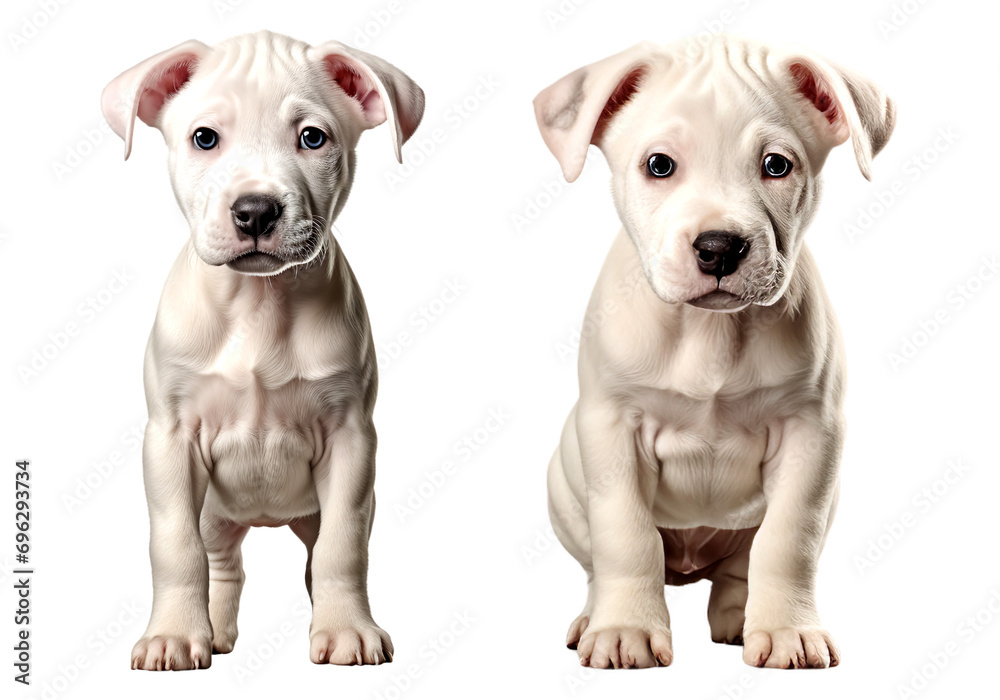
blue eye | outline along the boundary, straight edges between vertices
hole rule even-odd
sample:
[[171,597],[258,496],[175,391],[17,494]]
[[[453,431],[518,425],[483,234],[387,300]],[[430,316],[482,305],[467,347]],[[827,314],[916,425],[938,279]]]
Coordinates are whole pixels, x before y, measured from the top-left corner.
[[195,147],[201,150],[210,150],[216,147],[219,142],[219,135],[212,129],[205,127],[200,127],[194,132],[193,141]]
[[786,177],[792,171],[792,165],[791,161],[781,155],[772,153],[765,156],[762,165],[762,174],[767,177],[777,179]]
[[648,158],[647,163],[647,173],[656,178],[667,178],[674,174],[676,167],[676,162],[670,157],[661,153],[655,153]]
[[299,141],[299,147],[308,150],[316,150],[323,146],[327,139],[327,135],[320,129],[313,127],[307,127],[300,132]]

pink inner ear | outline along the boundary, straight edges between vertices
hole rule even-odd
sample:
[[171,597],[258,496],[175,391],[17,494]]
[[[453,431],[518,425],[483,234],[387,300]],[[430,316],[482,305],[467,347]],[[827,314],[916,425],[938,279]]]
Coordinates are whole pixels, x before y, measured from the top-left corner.
[[347,95],[359,103],[368,120],[378,123],[385,120],[385,115],[380,96],[377,90],[367,77],[358,72],[354,67],[340,56],[333,55],[327,57],[325,62],[328,72],[331,77]]
[[813,72],[803,64],[795,63],[788,68],[792,76],[796,81],[798,91],[816,107],[825,117],[831,125],[837,124],[841,118],[837,102],[823,83],[817,79]]
[[591,142],[598,143],[606,128],[607,124],[617,111],[621,109],[632,97],[636,92],[640,82],[645,74],[645,66],[630,72],[618,85],[606,103],[598,120]]
[[154,126],[158,115],[166,101],[186,84],[190,78],[192,59],[187,59],[182,62],[176,63],[169,66],[161,73],[154,74],[148,78],[142,89],[137,112],[137,116],[146,124]]

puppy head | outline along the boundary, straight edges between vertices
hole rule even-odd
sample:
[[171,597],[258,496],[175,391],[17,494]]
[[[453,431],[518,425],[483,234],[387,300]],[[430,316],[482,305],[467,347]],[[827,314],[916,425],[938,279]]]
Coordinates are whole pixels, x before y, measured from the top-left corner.
[[872,83],[799,49],[773,50],[724,35],[704,47],[691,40],[661,47],[645,43],[572,73],[537,95],[534,109],[543,138],[559,162],[568,182],[579,176],[590,143],[602,149],[611,169],[614,200],[621,220],[637,248],[648,282],[661,300],[721,311],[737,311],[751,304],[771,305],[787,290],[805,230],[818,203],[820,170],[831,148],[851,138],[860,169],[870,180],[871,159],[887,142],[895,121],[894,104]]
[[193,40],[158,54],[125,72],[105,87],[101,107],[110,126],[125,142],[125,158],[129,156],[135,117],[161,130],[168,148],[170,175],[175,194],[189,225],[196,252],[208,265],[226,265],[244,274],[272,275],[316,259],[326,248],[330,225],[346,201],[353,175],[355,147],[362,131],[388,121],[397,158],[401,158],[401,146],[417,128],[423,112],[423,93],[417,85],[399,70],[380,59],[334,42],[315,47],[267,31],[229,39],[212,48]]

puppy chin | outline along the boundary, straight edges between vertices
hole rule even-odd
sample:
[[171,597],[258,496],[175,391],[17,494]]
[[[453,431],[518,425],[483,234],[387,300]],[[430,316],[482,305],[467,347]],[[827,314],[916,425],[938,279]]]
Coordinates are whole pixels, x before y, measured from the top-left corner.
[[268,253],[259,251],[250,251],[234,258],[225,263],[227,267],[239,273],[254,276],[270,276],[278,274],[291,267],[293,264]]
[[274,276],[296,267],[307,266],[321,258],[328,246],[318,235],[303,242],[288,247],[270,240],[260,243],[268,249],[244,247],[251,242],[245,240],[242,245],[223,243],[218,247],[211,245],[211,237],[195,235],[193,239],[193,248],[198,258],[206,264],[215,267],[224,266],[242,275],[263,277]]
[[733,291],[722,289],[714,279],[698,276],[680,283],[675,280],[673,284],[661,279],[648,279],[651,289],[661,301],[676,305],[685,304],[704,310],[722,313],[735,313],[748,307],[752,301]]
[[714,312],[723,313],[735,313],[748,307],[752,303],[732,293],[717,289],[710,292],[686,301],[686,304],[702,309]]

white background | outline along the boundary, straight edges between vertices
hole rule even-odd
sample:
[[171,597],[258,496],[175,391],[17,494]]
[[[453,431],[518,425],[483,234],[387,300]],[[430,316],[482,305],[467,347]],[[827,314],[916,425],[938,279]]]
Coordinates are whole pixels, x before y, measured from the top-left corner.
[[[997,279],[977,280],[983,256],[997,256],[997,8],[993,2],[748,0],[693,3],[611,0],[483,3],[406,0],[383,28],[388,0],[305,2],[67,2],[46,18],[40,1],[10,0],[3,8],[0,257],[3,261],[2,424],[3,489],[11,489],[14,460],[33,460],[34,684],[27,690],[12,682],[13,615],[0,614],[2,697],[206,697],[230,690],[255,699],[275,696],[369,698],[662,696],[700,698],[908,697],[900,686],[920,687],[918,698],[989,694],[1000,624],[1000,565],[997,560]],[[548,533],[544,474],[576,392],[574,337],[597,272],[617,228],[603,157],[596,151],[579,181],[567,187],[535,128],[530,99],[565,73],[647,39],[665,42],[721,28],[770,42],[795,41],[872,78],[897,102],[899,125],[867,183],[844,147],[827,162],[823,204],[808,237],[842,325],[849,359],[848,430],[839,513],[819,568],[820,613],[842,647],[843,666],[824,672],[759,671],[743,666],[739,649],[711,644],[705,612],[708,584],[668,590],[676,656],[672,667],[630,672],[583,672],[562,639],[586,595],[583,571]],[[371,543],[370,592],[375,619],[393,636],[395,662],[378,668],[317,667],[308,662],[307,618],[302,616],[304,549],[287,529],[253,531],[244,545],[247,578],[236,650],[205,671],[177,674],[131,673],[128,656],[149,612],[148,525],[137,442],[126,435],[145,421],[140,363],[162,284],[187,232],[168,185],[162,138],[139,123],[129,162],[118,139],[102,130],[99,92],[121,70],[191,37],[209,43],[265,27],[313,43],[336,38],[381,55],[409,73],[428,93],[425,121],[403,153],[415,167],[394,189],[386,176],[398,172],[384,126],[363,136],[354,191],[337,225],[341,243],[361,283],[381,351],[403,332],[411,345],[384,361],[378,405],[378,511]],[[1,610],[12,610],[13,514],[8,504],[0,521]],[[82,330],[25,382],[17,370],[72,321]],[[397,509],[447,459],[459,469],[409,516]],[[410,320],[455,279],[467,289],[422,332]],[[467,460],[454,451],[497,408],[510,418]],[[128,286],[90,320],[78,309],[124,269]],[[906,338],[924,342],[912,359],[892,365]],[[447,137],[422,159],[416,153],[436,127]],[[917,333],[940,309],[949,320],[928,337]],[[862,208],[874,214],[860,235],[848,236]],[[943,482],[950,461],[969,467],[953,484]],[[456,638],[448,631],[457,614],[475,619]],[[960,284],[977,291],[960,309],[952,300]],[[473,96],[483,80],[499,85],[484,100]],[[902,191],[880,212],[877,192]],[[466,100],[475,108],[463,119],[452,105]],[[958,134],[951,144],[937,138],[941,129]],[[99,464],[119,457],[106,479]],[[979,612],[979,632],[964,621]],[[13,46],[10,33],[32,35]],[[920,493],[937,485],[933,503]]]

